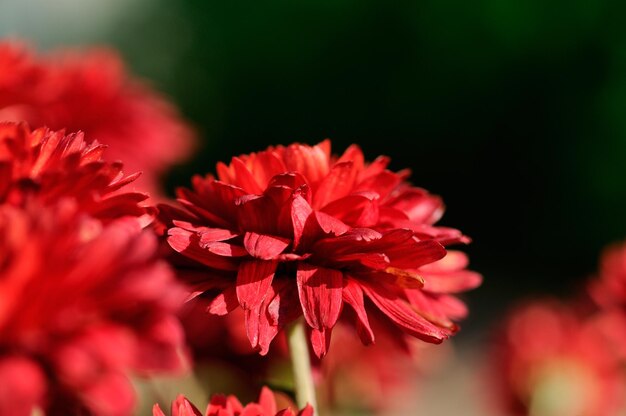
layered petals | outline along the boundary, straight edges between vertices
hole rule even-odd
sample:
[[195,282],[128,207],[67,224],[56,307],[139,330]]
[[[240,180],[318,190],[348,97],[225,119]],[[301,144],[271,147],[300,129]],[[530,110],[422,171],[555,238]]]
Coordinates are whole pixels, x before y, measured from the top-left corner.
[[465,270],[467,257],[447,251],[447,245],[469,241],[459,231],[433,225],[444,209],[440,199],[406,183],[407,172],[394,173],[386,169],[388,159],[382,157],[368,165],[357,145],[350,146],[339,158],[330,155],[330,141],[325,141],[315,146],[297,144],[273,147],[261,152],[233,158],[230,164],[218,163],[217,176],[193,177],[193,189],[178,190],[179,201],[187,213],[172,207],[163,207],[161,218],[169,227],[168,240],[170,246],[191,261],[186,270],[205,270],[206,281],[231,281],[217,292],[208,288],[202,296],[213,298],[209,311],[220,315],[233,309],[233,286],[239,306],[244,310],[251,346],[266,354],[272,340],[285,325],[302,316],[309,328],[311,344],[317,356],[324,356],[328,349],[333,328],[342,315],[345,301],[356,315],[355,324],[363,343],[373,343],[375,338],[368,320],[368,310],[374,307],[404,332],[428,342],[439,343],[459,329],[452,321],[465,315],[464,305],[454,296],[479,284],[481,276]]
[[51,131],[43,127],[32,131],[25,123],[0,122],[0,203],[19,205],[32,198],[36,198],[45,204],[54,203],[61,198],[71,198],[75,200],[82,211],[106,221],[125,216],[145,217],[148,221],[154,211],[143,202],[148,198],[147,194],[127,190],[129,184],[137,179],[139,174],[124,176],[121,162],[107,163],[102,157],[106,147],[96,142],[88,143],[82,133],[67,134],[63,131]]
[[0,42],[0,121],[25,121],[35,128],[48,127],[54,130],[82,131],[110,147],[107,153],[109,160],[123,159],[129,171],[142,171],[143,175],[138,181],[142,188],[152,192],[160,191],[159,176],[173,165],[189,157],[194,144],[194,135],[172,105],[142,82],[128,75],[121,58],[114,51],[101,49],[82,51],[53,51],[44,55],[38,55],[18,42]]
[[[313,416],[313,409],[308,405],[297,413],[290,408],[283,409],[278,412],[274,393],[268,388],[263,386],[258,402],[250,403],[244,406],[234,395],[227,396],[219,394],[213,395],[204,414],[204,416]],[[175,401],[171,404],[171,416],[203,416],[199,410],[182,395],[179,395]],[[153,408],[153,416],[166,416],[157,403]]]
[[87,215],[78,208],[76,201],[65,199],[55,204],[43,205],[38,201],[30,201],[20,206],[9,204],[0,205],[0,380],[0,410],[11,408],[17,400],[16,414],[31,414],[35,408],[49,414],[131,415],[134,407],[134,390],[127,376],[134,372],[144,374],[157,371],[178,371],[184,368],[182,353],[183,333],[175,314],[184,297],[184,291],[176,282],[168,265],[158,258],[156,237],[143,228],[139,218],[125,217],[104,223]]

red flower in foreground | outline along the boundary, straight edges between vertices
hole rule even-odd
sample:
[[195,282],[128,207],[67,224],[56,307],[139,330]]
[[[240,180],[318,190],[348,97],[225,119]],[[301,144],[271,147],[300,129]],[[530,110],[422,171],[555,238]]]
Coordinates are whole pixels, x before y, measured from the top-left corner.
[[147,230],[142,231],[139,219],[131,217],[113,220],[106,225],[76,210],[73,200],[65,200],[55,205],[44,207],[34,203],[19,208],[9,204],[0,205],[0,415],[30,416],[35,407],[51,415],[89,414],[105,416],[131,415],[133,405],[133,389],[127,378],[128,371],[145,372],[159,370],[177,370],[182,368],[180,350],[183,341],[182,331],[175,315],[181,292],[167,264],[157,258],[157,239]]
[[120,58],[114,52],[107,50],[92,50],[84,52],[57,51],[42,57],[37,57],[28,50],[17,44],[5,42],[0,44],[0,120],[26,121],[35,127],[48,127],[55,130],[84,131],[86,135],[110,146],[109,157],[124,160],[129,171],[143,171],[143,175],[139,182],[143,188],[152,191],[159,189],[158,176],[171,166],[189,157],[193,142],[192,135],[173,107],[152,90],[128,75]]
[[[313,416],[313,409],[308,405],[296,414],[289,408],[278,411],[274,395],[270,389],[264,387],[261,392],[258,403],[251,403],[243,406],[235,396],[214,395],[206,409],[205,416],[309,416]],[[171,409],[171,416],[202,416],[202,413],[181,394],[172,404]],[[166,416],[157,404],[153,409],[153,416]]]
[[367,165],[359,148],[353,145],[338,159],[330,157],[330,141],[325,141],[314,147],[297,144],[234,158],[229,166],[217,164],[218,180],[211,176],[193,178],[193,190],[180,189],[177,196],[187,212],[162,206],[163,216],[170,224],[168,241],[171,247],[191,261],[185,273],[197,293],[213,299],[208,311],[219,316],[228,313],[238,306],[244,309],[248,336],[252,346],[264,354],[281,328],[303,314],[311,330],[310,337],[314,351],[319,356],[326,354],[332,329],[346,304],[353,308],[357,328],[364,344],[375,342],[366,309],[373,305],[407,334],[437,344],[457,330],[452,320],[466,313],[461,303],[449,294],[476,287],[481,276],[464,270],[466,259],[461,253],[438,265],[431,265],[446,256],[444,245],[468,240],[459,231],[432,226],[442,213],[441,200],[404,182],[408,172],[394,173],[386,170],[387,158],[380,158]]
[[511,415],[550,415],[559,416],[582,415],[607,416],[621,414],[617,412],[624,403],[622,391],[625,382],[618,362],[596,321],[591,319],[584,320],[565,306],[555,302],[536,302],[513,312],[506,322],[502,331],[496,334],[496,345],[490,356],[493,376],[491,389],[502,410]]
[[105,147],[96,142],[88,144],[81,133],[67,135],[62,131],[55,132],[42,128],[32,131],[24,124],[6,122],[0,124],[0,203],[10,203],[18,206],[33,197],[46,204],[52,204],[64,197],[70,197],[75,200],[81,210],[101,219],[109,219],[125,216],[141,216],[151,211],[140,204],[149,197],[146,193],[120,191],[140,175],[123,176],[121,162],[107,163],[102,158]]

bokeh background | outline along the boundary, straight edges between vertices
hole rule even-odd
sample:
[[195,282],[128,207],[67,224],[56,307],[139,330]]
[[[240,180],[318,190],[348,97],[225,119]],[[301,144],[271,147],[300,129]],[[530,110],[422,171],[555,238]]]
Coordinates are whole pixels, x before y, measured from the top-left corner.
[[94,0],[0,0],[0,35],[27,38],[41,50],[62,45],[108,45],[120,50],[132,70],[172,99],[199,132],[202,142],[192,162],[173,170],[166,179],[170,191],[177,184],[186,184],[193,173],[212,171],[216,161],[276,144],[297,141],[312,143],[330,137],[337,152],[356,141],[372,159],[379,154],[391,155],[393,169],[412,168],[412,182],[442,196],[449,207],[442,224],[460,228],[475,240],[469,249],[473,268],[485,274],[485,285],[467,296],[472,315],[456,339],[456,359],[424,386],[428,400],[417,405],[424,415],[486,414],[474,394],[472,363],[491,326],[510,304],[526,296],[548,293],[566,297],[594,271],[600,249],[608,243],[626,237],[626,39],[625,8],[617,1],[541,0],[409,1],[384,2],[369,0],[238,1]]

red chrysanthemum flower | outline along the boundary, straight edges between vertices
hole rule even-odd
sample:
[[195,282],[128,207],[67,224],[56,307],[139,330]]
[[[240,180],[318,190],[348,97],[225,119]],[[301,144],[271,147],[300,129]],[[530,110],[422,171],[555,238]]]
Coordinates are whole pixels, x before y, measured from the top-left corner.
[[42,206],[32,200],[20,208],[10,204],[0,204],[0,415],[29,416],[36,407],[51,415],[90,414],[104,416],[130,415],[133,407],[133,390],[127,378],[129,371],[142,373],[158,370],[182,370],[181,350],[184,335],[175,316],[182,294],[167,264],[157,257],[157,240],[149,230],[142,230],[139,218],[129,217],[113,220],[105,224],[77,210],[74,201],[67,199],[53,205]]
[[595,320],[582,318],[566,306],[554,301],[537,301],[514,311],[505,323],[503,329],[495,335],[496,344],[490,355],[493,376],[490,391],[494,392],[494,400],[507,415],[584,415],[607,416],[622,414],[618,411],[624,403],[622,390],[625,382],[617,359]]
[[97,142],[87,143],[82,133],[78,133],[66,135],[64,131],[55,132],[42,128],[32,131],[24,123],[0,122],[0,203],[22,204],[27,200],[34,197],[45,204],[54,203],[64,197],[70,197],[75,200],[81,210],[101,219],[107,220],[123,216],[142,216],[153,211],[141,203],[149,197],[144,193],[120,190],[135,180],[140,174],[124,176],[122,172],[122,162],[108,163],[101,158],[106,147]]
[[128,75],[119,56],[111,50],[90,50],[85,52],[57,51],[42,57],[37,57],[28,49],[15,43],[5,42],[0,44],[0,120],[27,121],[34,127],[48,127],[54,130],[83,131],[90,137],[112,147],[107,157],[123,160],[130,171],[142,171],[143,175],[139,182],[144,189],[154,191],[159,189],[159,175],[174,164],[182,161],[189,156],[194,143],[191,132],[171,105],[145,85]]
[[172,248],[194,263],[188,265],[187,278],[195,287],[196,292],[214,298],[209,310],[213,314],[225,314],[240,306],[245,310],[248,336],[252,346],[265,355],[272,340],[283,326],[303,314],[310,328],[312,347],[319,357],[326,353],[332,330],[346,303],[356,312],[356,326],[364,343],[375,342],[366,310],[366,299],[406,333],[429,342],[441,342],[457,329],[452,320],[465,312],[458,300],[450,294],[476,286],[480,281],[480,275],[464,270],[465,257],[459,254],[448,258],[438,265],[431,265],[446,256],[444,245],[467,240],[459,231],[432,226],[442,212],[441,200],[406,183],[407,172],[394,173],[386,169],[388,159],[380,158],[367,165],[359,148],[353,145],[339,158],[331,157],[329,140],[315,146],[295,144],[234,158],[230,165],[217,164],[218,180],[211,176],[193,178],[193,190],[179,189],[178,197],[187,212],[167,207],[162,207],[163,215],[170,224],[168,242]]
[[[235,396],[214,395],[206,409],[205,416],[313,416],[313,409],[308,405],[297,413],[288,408],[278,411],[275,396],[269,388],[264,387],[261,391],[258,403],[249,403],[244,407]],[[171,416],[202,416],[202,413],[181,394],[172,404],[171,409]],[[166,416],[157,404],[153,409],[153,416]]]

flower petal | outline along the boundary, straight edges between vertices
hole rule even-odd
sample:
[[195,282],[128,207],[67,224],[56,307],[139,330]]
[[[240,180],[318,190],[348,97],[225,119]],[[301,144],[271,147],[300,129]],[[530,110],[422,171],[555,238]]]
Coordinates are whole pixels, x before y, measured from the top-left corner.
[[365,307],[364,299],[362,290],[359,284],[351,278],[347,277],[344,280],[344,284],[342,294],[343,300],[350,305],[355,312],[357,317],[357,331],[363,344],[366,345],[373,344],[375,340],[374,334],[370,326],[368,316]]
[[310,338],[312,347],[315,354],[319,359],[323,358],[327,353],[330,344],[332,328],[323,328],[320,330],[312,328],[310,332]]
[[430,343],[439,343],[450,336],[450,332],[438,327],[417,314],[409,305],[406,301],[400,298],[397,294],[380,284],[369,282],[361,281],[361,286],[363,291],[374,304],[390,319],[407,333]]
[[306,248],[322,231],[315,215],[312,215],[313,211],[307,201],[300,194],[294,194],[294,195],[291,205],[291,218],[293,229],[293,233],[294,237],[293,242],[293,249],[298,250],[302,246]]
[[207,308],[207,312],[213,315],[223,316],[229,313],[236,308],[239,304],[235,287],[231,286],[224,290],[210,302]]
[[318,186],[313,199],[313,208],[320,209],[330,203],[349,194],[353,188],[357,173],[355,165],[352,161],[336,163],[331,169],[327,176],[321,182]]
[[265,298],[272,283],[278,262],[274,261],[266,261],[258,260],[256,261],[245,261],[240,264],[237,276],[237,280],[236,289],[237,297],[242,308],[247,310],[257,307]]
[[273,393],[268,387],[264,386],[261,391],[259,398],[258,403],[261,407],[266,415],[275,415],[277,411],[276,401]]
[[300,300],[305,318],[307,322],[312,328],[320,330],[324,328],[332,328],[335,324],[340,314],[343,302],[342,297],[343,275],[342,271],[320,267],[316,267],[305,263],[299,263],[297,273],[297,283]]
[[285,250],[290,243],[289,239],[267,235],[260,234],[252,232],[247,232],[244,236],[244,245],[248,253],[254,257],[266,260],[270,260],[275,258]]

